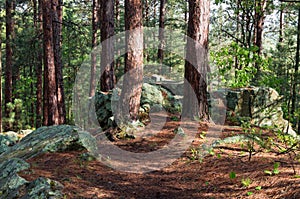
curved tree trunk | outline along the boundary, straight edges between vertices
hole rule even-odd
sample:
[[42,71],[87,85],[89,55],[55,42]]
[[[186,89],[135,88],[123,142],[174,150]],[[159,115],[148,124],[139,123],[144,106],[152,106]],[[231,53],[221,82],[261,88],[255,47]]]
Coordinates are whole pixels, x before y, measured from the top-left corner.
[[[190,60],[185,62],[185,83],[183,108],[182,117],[186,117],[192,119],[195,117],[199,117],[200,119],[207,120],[209,119],[207,95],[207,80],[206,76],[208,68],[208,62],[207,58],[208,54],[208,46],[209,24],[210,4],[209,0],[189,0],[189,11],[188,32],[187,36],[191,39],[188,39],[186,48],[187,50],[186,60]],[[193,97],[195,92],[196,97]],[[191,85],[192,89],[189,89]]]

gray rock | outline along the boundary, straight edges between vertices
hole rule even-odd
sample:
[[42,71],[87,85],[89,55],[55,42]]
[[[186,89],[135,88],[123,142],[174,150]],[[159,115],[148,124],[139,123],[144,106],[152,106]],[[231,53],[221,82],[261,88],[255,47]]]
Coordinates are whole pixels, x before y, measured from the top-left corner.
[[27,183],[29,182],[17,175],[17,172],[24,170],[29,168],[30,166],[28,163],[21,159],[17,158],[12,158],[12,159],[5,161],[0,164],[0,199],[15,198],[19,195],[19,188]]
[[[144,112],[149,113],[151,109],[151,111],[160,111],[164,109],[171,112],[180,112],[182,106],[180,100],[174,96],[169,90],[159,85],[144,83],[142,88],[142,92],[140,104],[141,104],[140,112]],[[113,112],[114,114],[118,105],[119,98],[121,91],[117,88],[111,91],[107,92],[97,92],[95,95],[95,108],[98,121],[102,129],[105,130],[116,126],[116,122],[114,121]]]
[[117,107],[117,105],[119,98],[119,89],[114,89],[114,90],[107,92],[97,92],[95,95],[95,108],[98,121],[102,129],[105,130],[113,126],[115,126],[115,124],[113,116],[113,111],[115,111]]
[[30,165],[22,159],[17,158],[13,158],[0,164],[0,199],[16,198],[27,199],[37,198],[46,199],[52,198],[55,199],[59,198],[63,198],[61,191],[63,187],[60,183],[46,178],[39,178],[31,182],[26,181],[24,178],[20,177],[17,173],[24,170],[29,169]]
[[25,130],[21,130],[20,133],[21,135],[25,136],[33,132],[33,130],[29,129]]
[[9,149],[9,146],[11,146],[15,144],[15,143],[14,141],[10,139],[6,136],[2,134],[0,136],[0,154],[1,154]]
[[42,127],[38,129],[22,139],[19,143],[11,147],[6,151],[0,155],[0,162],[4,161],[8,159],[15,158],[27,159],[38,155],[43,153],[50,152],[55,152],[75,149],[76,150],[82,149],[86,149],[91,152],[95,152],[97,148],[96,139],[88,133],[82,131],[76,127],[72,126],[64,125],[59,126]]
[[161,91],[158,86],[156,86],[146,83],[144,83],[142,89],[141,103],[142,105],[146,104],[150,104],[148,105],[153,106],[154,104],[158,104],[162,105],[164,100],[164,98]]
[[227,90],[226,95],[226,101],[228,112],[231,112],[239,120],[249,120],[253,124],[257,125],[261,127],[267,126],[271,127],[275,127],[296,137],[296,134],[291,128],[287,129],[288,125],[288,121],[283,118],[283,112],[281,106],[281,98],[275,90],[271,88],[249,87],[250,88],[231,89]]
[[43,199],[56,199],[63,198],[62,189],[63,189],[63,185],[60,183],[56,181],[47,178],[43,178],[41,177],[29,183],[25,188],[25,194],[21,197],[19,198],[24,199],[30,199],[34,198]]
[[152,111],[160,111],[164,109],[167,111],[172,112],[180,112],[182,107],[182,106],[181,102],[177,99],[171,91],[159,85],[144,83],[142,88],[141,105],[143,107],[146,105],[150,105],[151,112]]
[[19,141],[20,139],[20,137],[18,133],[11,131],[7,131],[9,132],[6,132],[3,134],[15,143]]

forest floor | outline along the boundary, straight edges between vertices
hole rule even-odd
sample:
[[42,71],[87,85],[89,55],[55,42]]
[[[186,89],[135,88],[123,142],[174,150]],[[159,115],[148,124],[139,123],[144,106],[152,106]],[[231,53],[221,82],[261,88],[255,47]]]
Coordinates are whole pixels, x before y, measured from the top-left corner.
[[[84,162],[79,158],[83,151],[70,151],[66,152],[45,154],[28,160],[31,165],[30,171],[23,171],[20,175],[30,181],[40,177],[46,177],[58,181],[64,185],[63,192],[67,198],[138,198],[187,198],[213,198],[217,199],[224,198],[255,198],[259,199],[270,198],[278,198],[285,199],[300,198],[300,177],[295,175],[294,170],[300,175],[300,164],[293,164],[288,154],[280,155],[257,148],[249,162],[249,153],[244,150],[240,144],[231,144],[221,145],[214,150],[214,152],[204,157],[201,161],[194,157],[191,149],[197,148],[205,139],[200,134],[208,130],[208,124],[201,123],[198,134],[190,147],[183,155],[170,165],[160,170],[142,174],[123,172],[115,170],[96,160]],[[121,140],[114,142],[114,144],[129,151],[138,152],[144,152],[156,150],[170,141],[174,135],[173,131],[179,124],[175,121],[168,120],[163,130],[157,134],[147,139]],[[234,134],[244,134],[241,127],[227,125],[223,127],[222,138]],[[278,174],[266,174],[265,170],[273,171],[275,162],[280,163]]]

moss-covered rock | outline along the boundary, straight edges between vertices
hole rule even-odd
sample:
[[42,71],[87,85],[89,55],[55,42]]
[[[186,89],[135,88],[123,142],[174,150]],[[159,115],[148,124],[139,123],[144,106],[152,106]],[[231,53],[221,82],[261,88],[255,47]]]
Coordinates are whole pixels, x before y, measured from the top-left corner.
[[15,142],[7,137],[7,136],[0,134],[0,154],[1,154],[9,149],[9,146],[11,146],[15,144]]
[[239,120],[243,120],[248,119],[251,123],[262,127],[267,126],[280,128],[278,129],[286,131],[290,134],[296,136],[296,134],[291,128],[287,129],[289,125],[288,121],[283,118],[283,112],[281,106],[281,98],[275,90],[271,88],[253,87],[248,88],[232,89],[227,90],[226,96],[228,112],[230,112]]
[[0,155],[0,162],[13,158],[18,158],[27,159],[38,155],[42,153],[51,152],[55,152],[68,150],[75,149],[75,150],[86,149],[89,151],[96,151],[97,146],[95,138],[88,133],[80,130],[79,128],[72,126],[64,125],[59,126],[42,127],[33,132],[25,137],[18,143],[10,148],[6,151]]
[[16,158],[12,158],[12,159],[5,161],[0,164],[0,199],[16,198],[27,199],[37,198],[41,199],[45,199],[54,198],[52,199],[64,198],[61,191],[63,187],[60,183],[46,178],[39,178],[31,182],[26,181],[26,180],[18,175],[18,172],[29,169],[30,165],[22,159]]
[[164,101],[164,98],[162,93],[159,87],[157,86],[152,85],[147,83],[144,83],[142,89],[141,102],[142,106],[144,104],[149,104],[150,106],[150,107],[156,104],[158,104],[162,105]]
[[19,188],[27,183],[28,183],[25,179],[18,176],[17,172],[24,170],[29,168],[30,166],[28,163],[21,159],[17,158],[13,158],[8,160],[1,163],[0,166],[0,199],[15,198],[19,195]]
[[19,198],[24,199],[30,199],[34,198],[45,199],[58,199],[63,198],[62,189],[63,189],[63,185],[60,183],[56,181],[46,178],[44,178],[40,177],[26,185],[26,187],[23,187],[25,194],[24,194]]
[[[173,95],[171,91],[159,85],[144,83],[142,87],[142,92],[140,104],[140,112],[149,113],[150,110],[155,112],[160,111],[164,109],[170,112],[181,112],[181,102]],[[113,114],[116,110],[121,92],[117,87],[111,91],[107,92],[97,92],[95,95],[95,108],[98,121],[100,125],[103,130],[116,126],[114,119]]]

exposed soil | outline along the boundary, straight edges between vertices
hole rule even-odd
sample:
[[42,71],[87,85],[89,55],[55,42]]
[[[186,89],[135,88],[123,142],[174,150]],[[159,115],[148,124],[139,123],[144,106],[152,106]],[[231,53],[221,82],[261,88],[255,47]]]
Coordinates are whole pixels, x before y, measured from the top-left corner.
[[[40,177],[46,177],[58,181],[64,185],[64,193],[67,198],[163,198],[214,198],[218,199],[223,198],[255,198],[260,199],[267,198],[296,199],[300,198],[300,178],[296,178],[292,166],[291,161],[288,155],[278,155],[258,149],[249,162],[249,155],[237,144],[230,144],[214,150],[214,155],[207,155],[201,161],[197,160],[193,160],[193,155],[189,149],[176,161],[167,167],[160,170],[142,174],[123,172],[113,169],[96,160],[88,161],[83,161],[80,157],[83,151],[73,151],[58,153],[45,154],[28,160],[31,165],[31,170],[23,171],[20,175],[30,181]],[[141,153],[156,150],[169,142],[174,136],[173,129],[177,127],[180,123],[174,121],[168,120],[163,130],[157,134],[144,138],[140,138],[133,140],[118,141],[113,143],[126,150]],[[203,123],[199,127],[199,132],[192,144],[191,148],[195,148],[209,138],[202,138],[198,135],[207,131],[209,126]],[[238,127],[223,126],[222,138],[229,135],[242,133],[242,129]],[[273,169],[274,162],[280,162],[279,169],[280,173],[276,175],[267,175],[263,171]],[[248,178],[251,180],[248,187],[243,186],[241,181]],[[229,176],[230,171],[236,173],[236,177],[232,179]],[[294,166],[298,174],[300,174],[299,164]]]

